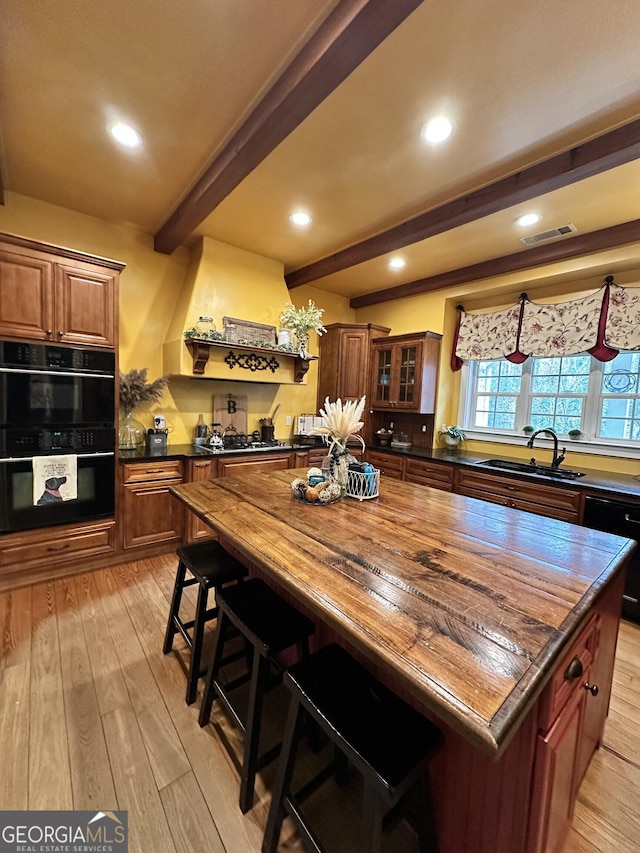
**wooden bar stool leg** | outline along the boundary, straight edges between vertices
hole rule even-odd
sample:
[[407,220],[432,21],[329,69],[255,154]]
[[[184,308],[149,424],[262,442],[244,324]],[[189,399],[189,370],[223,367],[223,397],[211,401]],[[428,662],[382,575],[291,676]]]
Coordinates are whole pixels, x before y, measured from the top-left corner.
[[262,845],[262,853],[276,853],[281,829],[286,813],[284,806],[284,799],[290,789],[299,744],[304,720],[299,702],[293,698],[290,704],[283,740],[281,756],[279,761],[273,789],[272,799]]
[[262,710],[269,673],[269,661],[254,648],[250,691],[248,716],[246,726],[243,763],[241,779],[239,802],[242,813],[246,813],[252,807],[260,738]]
[[170,610],[163,647],[163,653],[167,654],[171,651],[176,630],[175,620],[177,616],[178,618],[186,572],[186,564],[180,559],[175,581]]
[[201,666],[202,651],[208,599],[208,588],[202,581],[199,585],[195,618],[194,622],[192,646],[190,661],[187,677],[186,696],[186,704],[191,705],[196,700],[199,675]]
[[199,716],[199,724],[202,728],[208,724],[215,695],[215,689],[214,685],[215,681],[218,677],[224,649],[228,627],[231,624],[225,613],[222,610],[218,615],[218,620],[215,637],[213,655],[209,665],[206,677],[204,691]]

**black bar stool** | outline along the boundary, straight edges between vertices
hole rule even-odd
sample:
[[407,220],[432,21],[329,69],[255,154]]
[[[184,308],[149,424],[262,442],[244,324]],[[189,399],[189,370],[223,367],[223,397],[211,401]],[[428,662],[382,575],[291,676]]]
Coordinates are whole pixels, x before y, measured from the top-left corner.
[[[247,574],[246,568],[234,558],[216,541],[208,541],[180,547],[176,550],[179,560],[163,648],[165,655],[171,651],[175,634],[180,632],[190,650],[188,667],[179,655],[178,659],[187,676],[186,703],[191,705],[196,699],[198,678],[206,674],[206,669],[201,669],[201,660],[205,623],[219,615],[217,606],[207,609],[209,590],[214,589],[217,593],[225,584],[241,581]],[[199,585],[195,616],[193,620],[182,621],[179,614],[183,590],[195,584]],[[187,570],[193,577],[186,579]]]
[[[413,824],[418,836],[420,853],[437,850],[435,827],[427,765],[442,742],[442,734],[437,727],[391,692],[338,645],[332,644],[294,665],[284,676],[284,682],[292,694],[291,703],[261,853],[275,853],[284,817],[290,815],[309,848],[317,853],[327,853],[302,813],[300,803],[334,774],[338,782],[344,781],[345,759],[363,776],[363,801],[359,852],[376,853],[380,850],[383,823],[393,809],[393,817],[409,816],[413,799]],[[303,733],[303,724],[310,716],[334,745],[336,756],[333,762],[295,794],[291,786],[298,747]]]
[[[296,645],[300,659],[308,655],[308,638],[314,631],[313,623],[282,598],[260,579],[251,579],[240,585],[219,591],[217,597],[219,613],[213,657],[207,673],[199,720],[201,727],[209,722],[213,700],[217,698],[235,723],[245,735],[243,762],[239,768],[241,780],[239,801],[241,810],[244,814],[252,805],[256,772],[280,754],[280,744],[260,756],[259,747],[263,702],[265,693],[281,681],[284,667],[276,655]],[[243,636],[247,648],[246,671],[224,685],[219,674],[226,663],[223,657],[225,643],[238,632]],[[250,682],[247,718],[243,720],[230,698],[234,690]],[[234,752],[224,738],[229,754],[235,759]]]

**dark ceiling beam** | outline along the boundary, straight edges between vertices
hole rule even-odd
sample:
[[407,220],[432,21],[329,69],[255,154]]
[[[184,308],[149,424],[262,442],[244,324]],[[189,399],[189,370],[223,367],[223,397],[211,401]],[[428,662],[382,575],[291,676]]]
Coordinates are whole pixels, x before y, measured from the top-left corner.
[[567,238],[561,241],[542,246],[533,247],[526,250],[464,267],[352,298],[350,302],[350,308],[359,308],[425,293],[473,281],[582,256],[586,254],[634,242],[640,242],[640,218],[586,234]]
[[339,86],[368,55],[421,4],[424,0],[341,0],[307,42],[237,131],[211,163],[203,175],[155,235],[154,246],[157,251],[169,254],[187,238],[192,232],[246,176],[276,148],[326,97]]
[[417,216],[374,236],[285,275],[288,288],[292,289],[444,232],[459,226],[629,162],[640,157],[640,119],[628,124],[521,171]]

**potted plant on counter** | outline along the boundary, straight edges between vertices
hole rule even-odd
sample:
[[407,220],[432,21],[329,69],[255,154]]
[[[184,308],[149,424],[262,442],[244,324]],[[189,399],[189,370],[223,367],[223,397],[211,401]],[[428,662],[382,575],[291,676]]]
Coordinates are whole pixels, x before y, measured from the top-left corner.
[[439,433],[445,444],[451,447],[458,447],[460,443],[466,439],[466,436],[463,430],[457,425],[451,426],[443,425]]
[[576,441],[581,439],[583,434],[581,430],[579,429],[573,429],[568,431],[568,437],[572,440]]
[[522,428],[522,432],[526,435],[529,436],[535,431],[533,426],[531,425],[526,425]]

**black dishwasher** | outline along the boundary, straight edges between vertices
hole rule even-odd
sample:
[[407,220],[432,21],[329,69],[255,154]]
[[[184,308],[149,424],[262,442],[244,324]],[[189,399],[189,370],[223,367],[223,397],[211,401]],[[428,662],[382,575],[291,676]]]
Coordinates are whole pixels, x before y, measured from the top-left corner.
[[[636,504],[588,496],[585,497],[584,526],[640,541],[640,503]],[[640,549],[636,549],[629,562],[623,600],[622,612],[624,617],[635,622],[640,622]]]

